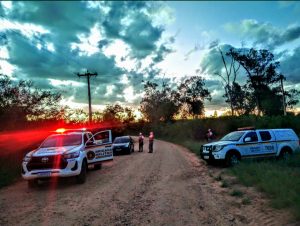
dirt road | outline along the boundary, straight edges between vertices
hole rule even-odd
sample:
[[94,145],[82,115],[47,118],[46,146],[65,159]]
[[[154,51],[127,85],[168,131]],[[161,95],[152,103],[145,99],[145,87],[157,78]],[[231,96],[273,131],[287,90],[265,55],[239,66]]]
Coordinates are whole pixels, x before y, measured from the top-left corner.
[[241,203],[241,199],[229,195],[230,188],[222,188],[219,181],[213,178],[223,170],[215,167],[208,167],[193,154],[181,147],[164,141],[155,141],[153,154],[135,152],[130,155],[116,156],[113,162],[106,163],[101,170],[89,172],[86,183],[82,185],[75,185],[73,179],[46,182],[40,185],[37,189],[29,190],[25,181],[19,181],[13,185],[0,190],[0,225],[285,225],[290,217],[287,213],[273,210],[267,207],[265,199],[258,193],[249,188],[245,192],[251,200],[251,204],[245,205]]

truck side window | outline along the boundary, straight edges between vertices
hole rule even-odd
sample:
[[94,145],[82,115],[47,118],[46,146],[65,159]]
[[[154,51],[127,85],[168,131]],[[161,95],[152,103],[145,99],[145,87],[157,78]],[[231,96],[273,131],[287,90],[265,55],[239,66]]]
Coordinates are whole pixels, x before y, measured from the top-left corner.
[[92,139],[93,135],[90,133],[87,134],[89,140],[92,141],[94,141]]
[[87,142],[89,138],[87,134],[85,134],[84,137],[84,144],[86,144],[86,142]]
[[260,131],[259,133],[261,137],[262,141],[267,141],[271,140],[271,136],[269,132],[267,131]]
[[249,132],[244,138],[244,142],[245,140],[245,138],[250,137],[251,138],[251,142],[257,142],[258,140],[258,138],[256,132]]

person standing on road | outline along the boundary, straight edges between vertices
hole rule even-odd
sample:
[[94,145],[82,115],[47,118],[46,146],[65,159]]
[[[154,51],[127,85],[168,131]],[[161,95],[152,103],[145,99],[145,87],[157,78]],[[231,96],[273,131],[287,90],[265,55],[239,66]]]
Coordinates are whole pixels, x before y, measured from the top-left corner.
[[143,152],[144,138],[143,134],[140,132],[139,135],[139,152]]
[[149,153],[153,153],[153,149],[154,137],[154,133],[152,132],[150,132],[149,139]]

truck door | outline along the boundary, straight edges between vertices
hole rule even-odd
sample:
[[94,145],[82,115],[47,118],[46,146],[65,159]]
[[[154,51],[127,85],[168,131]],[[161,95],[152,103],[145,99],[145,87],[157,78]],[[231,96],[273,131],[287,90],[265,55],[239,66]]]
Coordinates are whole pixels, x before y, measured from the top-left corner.
[[252,132],[249,132],[244,136],[243,141],[244,142],[241,146],[242,149],[245,156],[243,157],[257,157],[262,154],[261,147],[260,149],[260,145],[258,142],[258,137],[256,132],[254,131],[250,131]]
[[275,138],[270,132],[266,130],[261,130],[263,131],[258,131],[261,140],[261,144],[262,154],[266,156],[271,156],[276,154],[276,145]]
[[101,131],[93,135],[95,144],[112,144],[112,137],[111,130],[104,130],[106,131]]
[[106,131],[101,131],[93,135],[94,142],[95,146],[89,151],[93,151],[95,154],[94,162],[95,160],[100,161],[104,161],[113,159],[112,140],[112,135],[111,130],[104,130]]

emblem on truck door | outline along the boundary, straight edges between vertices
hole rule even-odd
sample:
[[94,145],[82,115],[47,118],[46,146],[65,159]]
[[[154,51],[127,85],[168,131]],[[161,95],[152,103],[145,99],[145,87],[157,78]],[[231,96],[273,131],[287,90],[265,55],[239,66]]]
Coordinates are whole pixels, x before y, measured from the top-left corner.
[[50,160],[49,159],[48,157],[43,157],[41,160],[41,162],[46,163]]
[[93,151],[89,151],[87,154],[88,161],[89,160],[91,160],[95,158],[95,153]]

